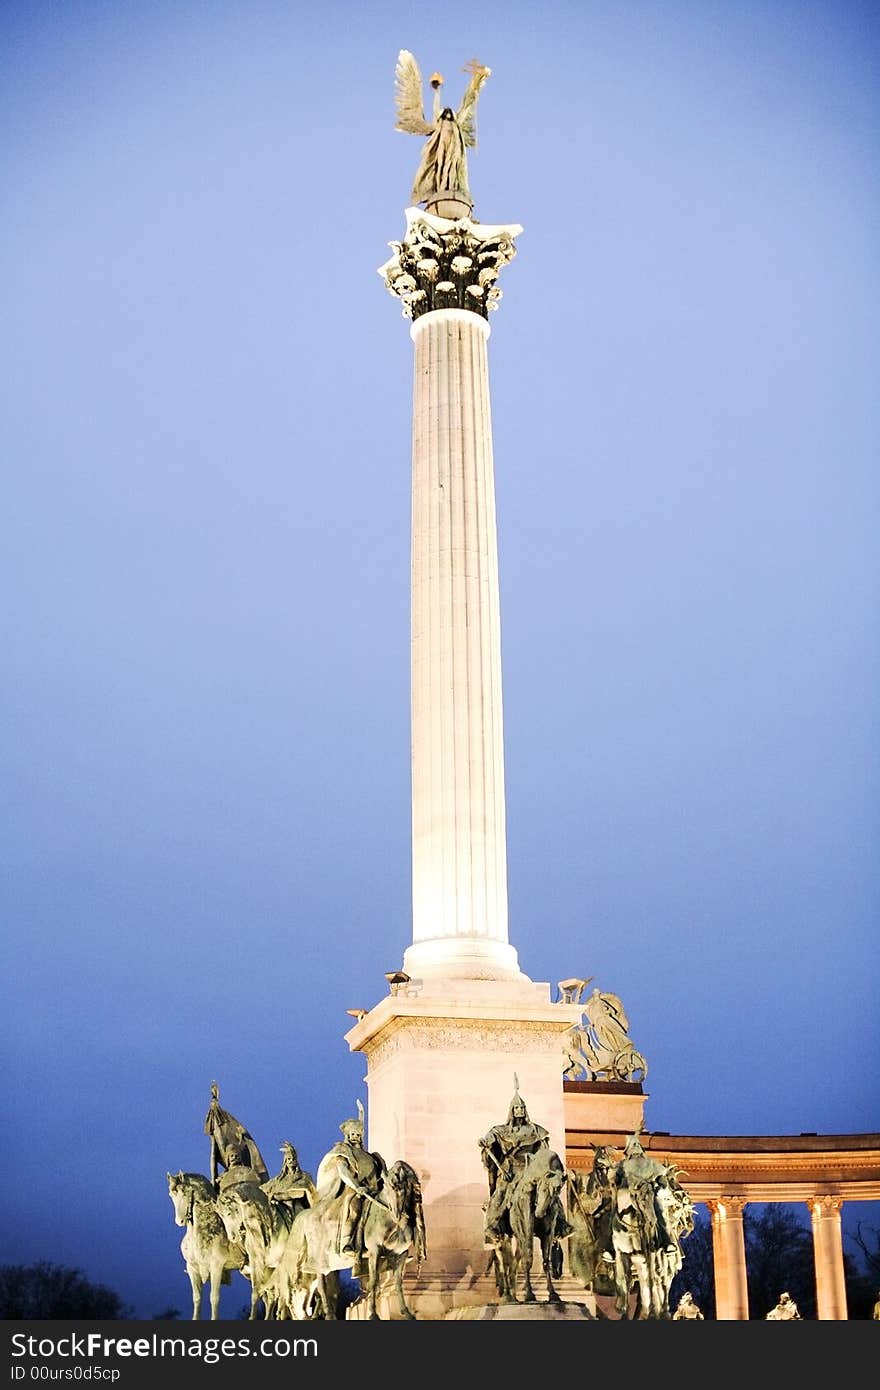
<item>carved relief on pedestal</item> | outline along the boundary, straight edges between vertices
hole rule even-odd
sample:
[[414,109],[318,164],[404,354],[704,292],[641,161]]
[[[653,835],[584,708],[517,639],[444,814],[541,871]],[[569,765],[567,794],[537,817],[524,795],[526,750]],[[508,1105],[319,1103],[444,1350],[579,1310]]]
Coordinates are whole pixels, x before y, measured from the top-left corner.
[[557,1051],[559,1044],[559,1030],[546,1025],[532,1024],[494,1028],[479,1020],[457,1020],[453,1023],[442,1020],[407,1018],[380,1035],[375,1046],[364,1044],[363,1051],[368,1055],[370,1067],[377,1067],[387,1059],[403,1051],[430,1051],[493,1050],[515,1055],[519,1050],[540,1051],[549,1056]]
[[407,211],[407,231],[403,242],[389,242],[394,254],[379,270],[389,291],[402,301],[404,316],[415,320],[425,313],[444,308],[467,309],[487,319],[489,311],[497,308],[502,294],[496,283],[500,271],[515,255],[514,237],[523,229],[519,225],[487,226],[464,218],[453,222],[410,207]]

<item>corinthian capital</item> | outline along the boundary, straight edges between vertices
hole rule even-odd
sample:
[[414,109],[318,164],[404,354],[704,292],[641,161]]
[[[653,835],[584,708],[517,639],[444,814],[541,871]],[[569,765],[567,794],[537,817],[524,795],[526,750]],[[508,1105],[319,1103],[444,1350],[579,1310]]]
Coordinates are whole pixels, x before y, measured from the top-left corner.
[[448,308],[469,309],[487,319],[489,311],[497,308],[502,294],[497,282],[500,271],[516,254],[514,239],[523,229],[517,225],[483,225],[465,217],[454,221],[432,215],[417,208],[408,208],[407,213],[407,230],[403,241],[389,243],[394,254],[379,270],[387,289],[402,302],[404,317],[415,319],[435,309]]

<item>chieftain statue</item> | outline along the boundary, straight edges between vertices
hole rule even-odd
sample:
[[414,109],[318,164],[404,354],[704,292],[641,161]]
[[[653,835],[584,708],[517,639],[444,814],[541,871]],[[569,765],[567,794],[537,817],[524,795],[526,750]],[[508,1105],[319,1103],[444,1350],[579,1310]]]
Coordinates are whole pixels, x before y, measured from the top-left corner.
[[431,74],[430,84],[434,93],[432,119],[425,119],[422,76],[415,57],[407,50],[400,50],[395,73],[396,130],[427,137],[411,193],[412,203],[429,202],[438,194],[457,195],[467,203],[471,202],[467,163],[467,149],[476,147],[476,105],[478,96],[490,73],[490,69],[473,60],[464,67],[470,78],[458,110],[441,105],[440,90],[445,79],[438,73]]
[[482,1161],[487,1171],[489,1194],[484,1220],[484,1242],[491,1252],[488,1268],[494,1269],[497,1289],[503,1303],[522,1302],[536,1301],[530,1277],[535,1239],[539,1242],[548,1302],[560,1302],[553,1280],[562,1273],[562,1242],[573,1230],[566,1218],[561,1196],[567,1179],[563,1161],[549,1146],[549,1130],[531,1120],[514,1074],[514,1094],[510,1102],[506,1121],[492,1126],[478,1142]]
[[[243,1175],[237,1170],[246,1169],[253,1173],[253,1180],[262,1184],[269,1176],[268,1169],[256,1144],[248,1130],[232,1115],[219,1104],[219,1086],[216,1081],[211,1084],[211,1102],[205,1120],[204,1131],[211,1139],[210,1166],[211,1182],[220,1187],[226,1185],[226,1173],[230,1174],[234,1181],[243,1181]],[[226,1171],[220,1174],[221,1167]]]

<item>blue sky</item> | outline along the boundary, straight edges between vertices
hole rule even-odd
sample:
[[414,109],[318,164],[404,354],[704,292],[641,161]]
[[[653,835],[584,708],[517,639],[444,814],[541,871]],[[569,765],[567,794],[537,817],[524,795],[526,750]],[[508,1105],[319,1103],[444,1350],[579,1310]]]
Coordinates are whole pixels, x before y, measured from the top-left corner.
[[2,861],[4,1126],[24,1182],[0,1196],[4,1261],[61,1260],[116,1288],[142,1317],[189,1300],[164,1174],[208,1165],[203,1123],[213,1078],[276,1170],[285,1138],[313,1170],[364,1092],[365,1059],[347,1051],[348,1007],[376,1004],[411,938],[409,736],[410,338],[376,271],[400,235],[421,141],[392,129],[395,55],[407,46],[456,101],[473,55],[490,66],[470,168],[476,218],[524,226],[489,338],[502,603],[510,938],[533,980],[589,975],[625,1000],[635,1044],[649,1059],[647,1127],[697,1135],[878,1131],[878,403],[878,21],[875,7],[851,2],[414,4],[34,3],[6,4],[0,17],[2,359],[0,429],[6,503],[0,556]]

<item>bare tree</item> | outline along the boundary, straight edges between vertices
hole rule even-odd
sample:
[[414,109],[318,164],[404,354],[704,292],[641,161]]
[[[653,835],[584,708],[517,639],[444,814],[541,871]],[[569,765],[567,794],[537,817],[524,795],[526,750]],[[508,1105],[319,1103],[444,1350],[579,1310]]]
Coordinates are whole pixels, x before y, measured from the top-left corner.
[[90,1282],[80,1270],[46,1262],[38,1262],[29,1266],[17,1265],[0,1265],[0,1318],[13,1320],[102,1319],[106,1320],[129,1319],[134,1315],[114,1291],[103,1285]]

